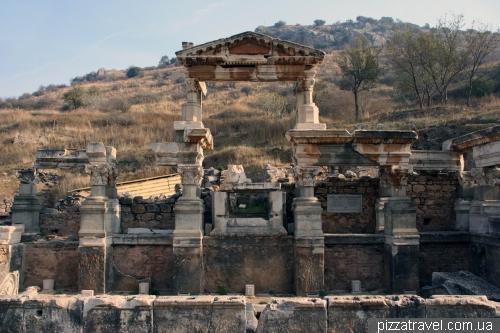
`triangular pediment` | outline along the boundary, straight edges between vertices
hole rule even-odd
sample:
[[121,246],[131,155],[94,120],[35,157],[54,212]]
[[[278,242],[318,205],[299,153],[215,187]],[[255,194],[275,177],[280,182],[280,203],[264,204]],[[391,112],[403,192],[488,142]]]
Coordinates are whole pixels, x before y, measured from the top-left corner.
[[220,39],[200,45],[194,46],[189,46],[180,51],[176,52],[177,59],[184,65],[209,64],[231,65],[236,64],[240,65],[288,63],[292,64],[315,65],[321,63],[326,53],[319,50],[292,42],[285,41],[262,34],[254,32],[245,32],[229,37]]

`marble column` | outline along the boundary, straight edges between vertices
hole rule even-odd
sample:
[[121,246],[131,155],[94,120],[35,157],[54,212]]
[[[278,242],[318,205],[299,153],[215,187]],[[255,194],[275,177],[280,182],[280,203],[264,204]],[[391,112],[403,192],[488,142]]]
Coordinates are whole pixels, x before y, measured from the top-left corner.
[[300,194],[294,199],[293,206],[293,210],[295,227],[294,232],[295,239],[294,286],[295,292],[297,296],[306,296],[309,294],[315,294],[324,289],[324,237],[321,220],[322,207],[319,201],[314,195],[314,187],[316,176],[319,174],[320,168],[315,166],[299,166],[295,167],[296,191]]
[[203,241],[203,219],[204,207],[203,202],[199,197],[199,187],[203,178],[203,170],[201,165],[193,164],[188,165],[178,164],[178,171],[181,175],[181,180],[183,191],[183,195],[178,200],[175,205],[175,228],[173,236],[174,272],[174,293],[188,293],[193,295],[202,294],[204,290]]
[[314,87],[316,71],[314,69],[304,70],[304,76],[299,79],[298,84],[299,90],[297,93],[297,100],[296,104],[297,112],[297,121],[295,129],[322,130],[326,129],[326,124],[319,122],[319,110],[313,100],[313,87]]
[[41,209],[39,199],[36,195],[36,169],[30,168],[25,169],[17,169],[17,176],[20,181],[19,194],[15,197],[11,208],[12,216],[12,224],[17,225],[21,224],[24,225],[24,233],[40,233],[39,214]]
[[470,206],[469,217],[469,231],[471,232],[485,234],[489,233],[489,218],[493,216],[500,216],[500,169],[496,167],[483,167],[479,168],[474,168],[469,172],[474,181],[477,185],[474,189],[474,198]]

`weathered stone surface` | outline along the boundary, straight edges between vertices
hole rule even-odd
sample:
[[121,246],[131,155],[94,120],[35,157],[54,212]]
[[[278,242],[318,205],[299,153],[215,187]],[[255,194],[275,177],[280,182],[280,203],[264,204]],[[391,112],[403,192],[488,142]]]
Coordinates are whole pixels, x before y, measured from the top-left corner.
[[499,313],[500,307],[498,303],[489,301],[486,296],[441,296],[435,295],[425,301],[426,309],[426,318],[492,318],[499,317]]
[[87,298],[83,300],[83,332],[126,332],[130,333],[153,332],[153,303],[156,297],[143,295],[126,297],[120,296],[100,296]]
[[112,276],[112,246],[106,245],[108,246],[80,246],[78,249],[78,290],[93,290],[97,294],[103,294],[111,291],[113,274]]
[[[116,269],[114,281],[114,286],[113,290],[134,291],[138,290],[138,281],[151,278],[151,287],[157,290],[162,291],[172,290],[173,286],[173,251],[172,246],[163,245],[149,246],[119,245],[115,245],[113,249],[113,264]],[[137,283],[129,284],[124,284],[125,281],[119,277],[118,271],[125,275],[137,279]]]
[[78,242],[47,241],[31,244],[24,244],[25,248],[24,271],[25,275],[24,282],[22,287],[25,288],[29,286],[37,286],[42,287],[42,280],[50,278],[55,280],[55,289],[63,289],[78,290],[78,276],[74,273],[78,272]]
[[211,238],[205,238],[203,251],[206,276],[204,289],[208,292],[217,292],[220,286],[229,292],[244,293],[246,284],[255,284],[255,293],[267,293],[271,292],[284,293],[293,293],[293,237],[251,237],[229,238]]
[[21,236],[24,231],[24,225],[22,224],[17,224],[19,225],[7,226],[0,226],[0,245],[5,245],[16,244],[20,242],[21,240]]
[[67,297],[56,297],[49,299],[44,299],[40,298],[30,299],[26,298],[23,305],[23,310],[24,319],[23,332],[58,332],[65,333],[82,332],[82,316],[83,302],[75,297]]
[[246,322],[245,305],[245,301],[244,297],[238,296],[198,296],[192,297],[179,296],[175,297],[157,297],[154,303],[154,333],[162,333],[219,332],[224,333],[241,332],[245,332]]
[[469,269],[470,261],[470,251],[469,242],[466,238],[461,242],[446,242],[442,241],[425,242],[421,237],[420,247],[419,262],[420,286],[432,285],[432,276],[433,272],[451,272]]
[[16,295],[18,294],[19,286],[19,271],[13,271],[15,272],[11,272],[1,275],[0,276],[0,295]]
[[259,333],[284,332],[291,333],[308,332],[327,333],[327,302],[318,298],[272,298],[269,303],[261,314],[256,332]]
[[447,282],[447,281],[456,285],[463,295],[486,295],[487,298],[494,301],[500,301],[500,288],[493,285],[480,278],[468,271],[459,271],[457,272],[433,272],[432,277],[432,285],[439,285]]
[[[380,243],[361,244],[360,240],[357,244],[325,244],[325,252],[324,256],[325,264],[325,290],[350,290],[351,280],[360,280],[362,288],[371,289],[383,288],[383,263],[384,245]],[[328,238],[327,234],[324,238]]]

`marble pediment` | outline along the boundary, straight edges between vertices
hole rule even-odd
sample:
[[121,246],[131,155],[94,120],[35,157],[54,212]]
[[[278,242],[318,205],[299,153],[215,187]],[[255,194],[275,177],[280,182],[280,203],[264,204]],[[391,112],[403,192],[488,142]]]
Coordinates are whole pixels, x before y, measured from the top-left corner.
[[318,65],[323,61],[325,53],[316,49],[291,42],[285,41],[255,32],[246,32],[217,40],[196,46],[185,42],[185,48],[175,53],[181,64],[186,67],[188,76],[203,81],[286,81],[295,80],[302,75],[304,71]]

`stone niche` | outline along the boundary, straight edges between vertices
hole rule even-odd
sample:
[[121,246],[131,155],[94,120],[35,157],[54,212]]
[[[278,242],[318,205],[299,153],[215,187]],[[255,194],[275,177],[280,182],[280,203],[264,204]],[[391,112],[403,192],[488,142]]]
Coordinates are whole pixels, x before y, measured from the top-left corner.
[[235,184],[228,190],[212,193],[212,219],[214,228],[209,236],[245,236],[250,235],[257,236],[286,235],[287,232],[283,226],[283,216],[285,199],[285,194],[281,189],[281,184],[277,183],[249,183],[245,184]]

